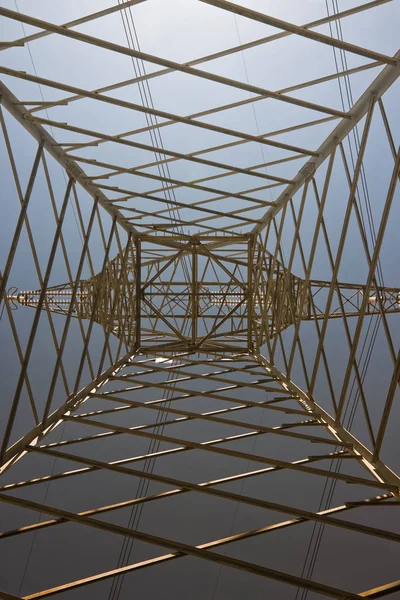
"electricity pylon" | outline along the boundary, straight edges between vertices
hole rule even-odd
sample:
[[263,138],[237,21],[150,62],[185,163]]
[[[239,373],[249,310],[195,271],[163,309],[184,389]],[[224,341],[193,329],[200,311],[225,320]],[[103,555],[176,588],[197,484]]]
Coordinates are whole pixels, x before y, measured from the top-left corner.
[[[20,39],[13,28],[0,50],[11,59],[0,70],[7,80],[0,84],[1,165],[4,176],[5,221],[0,286],[3,315],[1,331],[6,353],[0,364],[4,393],[0,474],[2,569],[0,580],[1,598],[116,598],[133,596],[205,599],[256,597],[357,599],[399,595],[397,515],[400,491],[397,443],[400,299],[397,268],[400,158],[398,132],[400,54],[382,53],[358,43],[360,34],[371,27],[370,16],[386,10],[385,24],[396,18],[395,3],[379,0],[316,18],[303,26],[224,0],[194,2],[197,17],[186,14],[184,5],[166,16],[171,43],[193,22],[192,37],[205,30],[208,44],[216,27],[219,49],[223,27],[234,13],[238,33],[242,22],[273,27],[279,32],[193,59],[190,53],[172,61],[164,48],[141,52],[132,14],[142,9],[148,18],[164,20],[150,1],[130,0],[57,25],[41,16],[0,8],[6,22],[32,27]],[[300,84],[285,59],[272,55],[273,70],[266,75],[276,90],[263,88],[260,66],[248,51],[287,42],[291,60],[302,57],[311,74]],[[175,82],[163,86],[163,101],[153,102],[151,85],[171,75],[184,78],[188,115],[171,107],[183,91]],[[223,58],[242,55],[248,83],[234,77]],[[31,61],[40,47],[47,55],[40,68],[27,69],[20,54],[29,43]],[[215,84],[235,93],[224,105],[197,104],[214,97]],[[71,71],[55,75],[47,56],[60,54]],[[251,61],[261,80],[250,84],[246,61]],[[344,40],[340,25],[352,21],[351,42]],[[121,16],[126,43],[117,36],[114,18]],[[241,111],[251,103],[257,132]],[[331,91],[337,82],[346,84],[347,96]],[[262,148],[263,163],[252,164],[253,152]],[[97,83],[92,82],[93,64],[102,65]],[[346,56],[362,57],[349,68]],[[293,78],[282,88],[281,72]],[[90,60],[76,48],[91,50]]]
[[[245,257],[225,260],[209,250],[195,238],[193,244],[188,242],[188,250],[174,254],[168,259],[149,259],[144,267],[136,262],[135,253],[136,247],[132,244],[105,265],[101,273],[72,285],[68,283],[49,287],[45,290],[13,291],[6,299],[14,305],[28,306],[66,315],[70,312],[73,317],[93,321],[123,341],[133,352],[140,348],[169,349],[188,351],[203,349],[203,345],[211,339],[215,342],[220,337],[243,341],[242,333],[251,329],[257,332],[255,339],[251,336],[247,350],[252,351],[256,347],[255,340],[263,341],[265,336],[274,338],[282,331],[300,320],[321,320],[325,318],[324,303],[332,282],[309,280],[307,286],[304,279],[295,276],[276,261],[274,271],[269,267],[274,257],[260,250],[252,258],[250,275],[243,278],[233,275],[233,265],[243,268]],[[336,283],[337,301],[328,314],[328,318],[358,317],[365,296],[367,298],[366,315],[400,312],[400,288],[370,287],[355,283]],[[175,273],[179,270],[182,276],[185,260],[190,266],[192,281],[182,281],[162,278],[166,266],[174,266]],[[222,281],[208,281],[207,276],[212,260],[217,267],[223,267],[228,276]],[[207,257],[206,261],[199,280],[199,262],[200,257]],[[144,322],[140,330],[136,325],[139,320]],[[221,345],[216,351],[224,349]]]

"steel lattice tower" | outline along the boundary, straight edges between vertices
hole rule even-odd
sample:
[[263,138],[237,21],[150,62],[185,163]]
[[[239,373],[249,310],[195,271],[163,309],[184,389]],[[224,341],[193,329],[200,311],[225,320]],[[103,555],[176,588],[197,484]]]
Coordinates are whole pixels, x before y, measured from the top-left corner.
[[400,316],[399,236],[400,210],[400,50],[395,54],[400,11],[397,0],[316,3],[209,0],[139,0],[57,3],[1,2],[0,163],[2,177],[1,296],[1,365],[2,388],[0,478],[0,598],[30,600],[49,597],[114,599],[134,596],[201,599],[276,598],[299,600],[399,597],[399,522]]

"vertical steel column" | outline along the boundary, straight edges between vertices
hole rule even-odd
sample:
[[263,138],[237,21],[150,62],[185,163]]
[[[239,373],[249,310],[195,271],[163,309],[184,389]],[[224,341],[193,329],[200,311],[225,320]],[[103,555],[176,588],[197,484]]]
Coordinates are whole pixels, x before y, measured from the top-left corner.
[[134,242],[136,251],[136,296],[135,307],[136,313],[135,318],[136,322],[135,339],[135,347],[136,353],[139,349],[141,344],[141,301],[142,297],[141,276],[141,241],[139,237],[136,237]]
[[248,262],[247,269],[248,267],[247,286],[247,342],[249,351],[252,351],[254,343],[253,338],[253,330],[252,323],[253,319],[254,303],[253,280],[253,274],[254,252],[256,239],[253,235],[248,242]]
[[191,338],[193,347],[195,345],[198,335],[198,320],[199,308],[198,306],[199,300],[198,289],[199,291],[198,278],[198,262],[197,245],[194,241],[192,248],[192,295],[192,334]]

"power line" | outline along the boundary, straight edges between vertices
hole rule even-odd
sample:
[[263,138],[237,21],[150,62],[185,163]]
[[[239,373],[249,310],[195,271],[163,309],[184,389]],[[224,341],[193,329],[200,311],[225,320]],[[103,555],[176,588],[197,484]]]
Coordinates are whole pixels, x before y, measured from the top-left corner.
[[[83,238],[82,233],[79,227],[77,218],[76,213],[73,202],[71,202],[71,205],[77,230],[82,243],[83,245]],[[28,51],[30,59],[35,76],[38,76],[32,53],[30,48],[30,44],[27,42],[25,45]],[[44,94],[43,93],[42,87],[38,82],[37,86],[43,103],[45,104]],[[67,182],[64,169],[60,166],[61,171],[64,181],[65,185],[67,185]],[[24,23],[20,22],[24,37],[26,37],[26,33]],[[17,12],[20,12],[17,0],[14,0],[14,2]],[[55,138],[53,126],[49,126],[53,138]],[[48,120],[50,120],[49,114],[47,108],[45,108],[45,113]]]
[[[141,49],[131,9],[130,7],[121,9],[120,13],[128,46],[134,49]],[[169,165],[162,162],[166,157],[155,151],[154,153],[157,163],[157,168],[162,181],[162,186],[164,190],[164,196],[166,200],[176,201],[175,192],[168,187],[164,179],[171,179]],[[146,113],[145,116],[152,146],[156,148],[164,148],[161,133],[157,126],[158,122],[156,116]],[[122,543],[117,564],[118,568],[125,565],[129,562],[134,546],[134,539],[125,537]],[[154,108],[153,100],[149,82],[139,80],[138,87],[142,105]],[[108,596],[109,600],[117,600],[121,593],[125,576],[121,574],[113,578]],[[128,524],[129,529],[138,529],[143,510],[143,504],[132,506]],[[144,62],[131,56],[131,60],[136,78],[146,74]],[[141,478],[136,491],[136,498],[143,497],[147,494],[150,483],[148,478]],[[162,434],[164,430],[163,421],[167,420],[168,413],[159,410],[156,420],[157,426],[155,430],[155,434]],[[155,457],[147,458],[143,468],[144,472],[153,472],[156,461]],[[160,440],[150,440],[147,454],[153,454],[157,452],[161,444]],[[180,209],[169,205],[169,214],[174,221],[180,218]],[[183,258],[183,270],[186,281],[190,281],[190,272],[186,257]],[[174,392],[174,384],[167,389],[166,397],[171,398]],[[172,373],[168,373],[167,381],[178,378]],[[184,228],[179,225],[178,230],[184,234]],[[170,401],[165,404],[168,409]],[[124,3],[118,0],[119,6]],[[173,366],[177,365],[174,360]],[[186,323],[185,328],[189,325]]]
[[[312,576],[317,560],[325,529],[325,525],[320,523],[314,523],[301,574],[309,580]],[[369,340],[363,364],[361,368],[361,385],[363,385],[376,340],[381,320],[381,315],[374,322],[373,332],[370,337],[371,321],[369,323],[359,358],[360,364],[366,348],[367,340]],[[364,164],[362,164],[360,174],[361,187],[372,244],[376,242],[376,232]],[[352,426],[358,406],[360,395],[360,389],[356,385],[356,377],[355,374],[349,394],[349,400],[345,409],[343,422],[349,430]],[[318,511],[329,509],[332,504],[337,482],[336,478],[330,480],[327,476],[322,493]],[[347,110],[354,104],[350,77],[345,74],[344,79],[345,94],[343,93],[341,77],[338,81],[341,102],[343,111],[346,111],[345,95],[347,101]],[[360,191],[357,186],[356,197],[359,207],[362,227],[365,233],[365,220]],[[355,152],[360,152],[360,140],[357,126],[352,131]],[[348,70],[347,58],[344,50],[340,49],[339,54],[342,71]],[[335,461],[331,460],[329,472],[333,470],[337,473],[341,470],[343,460]],[[337,38],[343,41],[343,33],[340,19],[336,19],[335,24]],[[347,139],[353,172],[355,167],[355,160],[350,135]],[[301,593],[301,600],[306,600],[309,590],[297,588],[295,600],[298,600]],[[383,274],[381,264],[379,259],[377,267],[379,283],[383,286]],[[334,13],[339,14],[338,0],[332,0],[332,9]],[[334,47],[333,52],[336,70],[339,74],[337,51]],[[330,36],[334,37],[331,21],[329,22]],[[325,0],[327,14],[330,15],[328,0]],[[346,417],[349,411],[349,415],[346,424]]]

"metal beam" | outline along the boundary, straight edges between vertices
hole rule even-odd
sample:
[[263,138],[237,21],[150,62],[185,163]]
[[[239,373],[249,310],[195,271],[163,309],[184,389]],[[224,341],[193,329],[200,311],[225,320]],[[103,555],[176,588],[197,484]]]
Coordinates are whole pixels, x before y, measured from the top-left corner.
[[68,175],[78,182],[87,193],[95,200],[97,199],[99,203],[110,216],[117,219],[118,223],[123,229],[136,235],[137,233],[132,224],[127,223],[121,212],[115,208],[98,186],[92,183],[80,166],[70,158],[61,150],[56,141],[39,123],[26,118],[28,112],[26,108],[18,102],[18,98],[16,98],[3,82],[0,81],[0,102],[6,109],[20,124],[26,130],[40,143],[43,143],[45,149],[65,170]]
[[257,236],[283,207],[296,193],[315,172],[330,155],[339,142],[343,140],[355,127],[366,114],[370,105],[371,97],[375,95],[377,101],[387,91],[400,75],[400,49],[394,56],[396,66],[388,65],[386,66],[353,106],[348,113],[351,119],[343,119],[335,128],[317,150],[318,157],[308,162],[302,167],[294,178],[294,183],[289,185],[284,189],[276,200],[274,206],[269,209],[259,223],[254,228],[252,233]]
[[360,461],[363,465],[378,482],[385,483],[391,487],[394,497],[400,500],[400,478],[379,459],[374,459],[373,453],[369,450],[354,436],[346,429],[342,425],[337,423],[335,418],[330,415],[326,411],[304,392],[292,381],[279,371],[274,365],[269,363],[267,359],[258,353],[254,355],[255,359],[264,366],[267,372],[275,376],[293,396],[304,409],[324,426],[327,431],[339,441],[349,444],[348,449],[363,460]]
[[236,14],[283,30],[289,33],[295,34],[312,40],[321,43],[363,56],[370,59],[375,60],[395,66],[397,63],[396,59],[379,53],[326,35],[319,32],[312,31],[303,27],[288,22],[250,9],[226,0],[199,0],[205,3]]

